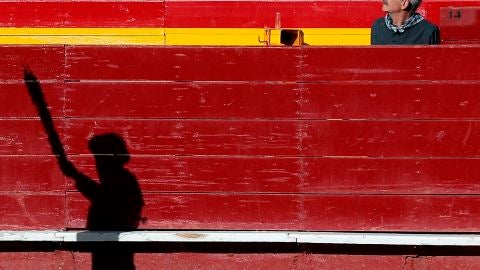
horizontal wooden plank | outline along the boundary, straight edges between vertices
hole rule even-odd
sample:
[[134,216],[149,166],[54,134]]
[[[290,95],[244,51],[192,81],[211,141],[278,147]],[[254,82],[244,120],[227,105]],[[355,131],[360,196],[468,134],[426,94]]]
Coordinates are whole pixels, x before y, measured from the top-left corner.
[[[471,59],[480,56],[480,47],[473,46],[455,47],[442,46],[413,48],[408,46],[400,47],[395,47],[395,52],[403,56],[388,61],[384,61],[391,58],[392,48],[381,46],[377,46],[361,48],[338,48],[331,47],[319,49],[314,47],[302,47],[302,81],[349,81],[353,80],[370,81],[422,81],[471,80],[478,80],[480,69]],[[458,72],[458,66],[463,66],[462,72]]]
[[221,27],[225,28],[238,27],[248,28],[249,27],[266,27],[275,28],[276,13],[280,13],[281,27],[287,28],[310,27],[333,27],[337,28],[348,27],[370,27],[372,22],[377,18],[382,16],[381,5],[371,1],[357,1],[353,2],[345,1],[323,1],[319,2],[303,1],[202,1],[172,1],[166,0],[166,27],[175,27],[179,28],[190,27]]
[[97,134],[114,133],[123,138],[131,154],[150,154],[154,155],[187,154],[226,154],[233,155],[256,154],[283,155],[292,155],[299,154],[298,138],[295,138],[297,122],[293,121],[288,122],[266,121],[235,121],[213,120],[164,120],[146,119],[124,120],[84,119],[67,119],[66,133],[67,137],[65,141],[68,153],[75,154],[88,154],[86,142]]
[[[262,193],[343,194],[478,194],[480,174],[479,159],[416,159],[328,158],[237,157],[198,156],[190,157],[132,156],[125,167],[134,174],[143,192],[201,192]],[[73,156],[72,160],[78,169],[93,179],[98,179],[93,157]],[[76,191],[73,181],[67,179],[67,190]],[[51,170],[58,171],[52,163]]]
[[4,64],[0,66],[0,81],[12,80],[24,83],[23,82],[23,70],[25,65],[29,66],[30,68],[40,80],[63,80],[64,76],[65,55],[63,46],[0,46],[0,61]]
[[[227,268],[232,270],[255,269],[275,270],[280,269],[300,270],[309,269],[342,269],[346,268],[354,270],[384,269],[403,270],[406,266],[415,269],[452,269],[473,270],[478,269],[479,256],[416,256],[399,254],[387,255],[381,252],[383,254],[337,254],[344,251],[336,246],[334,250],[326,248],[321,250],[298,247],[294,251],[288,250],[282,250],[278,251],[273,248],[269,251],[267,247],[260,249],[246,245],[237,248],[228,246],[223,248],[226,252],[218,252],[218,248],[212,248],[207,252],[199,252],[199,248],[185,247],[181,248],[176,245],[161,248],[169,251],[161,253],[156,250],[150,253],[144,252],[136,253],[134,258],[136,269],[199,269],[206,265],[212,270],[219,270]],[[31,252],[26,251],[16,252],[0,252],[0,267],[5,270],[13,267],[19,270],[39,269],[44,270],[55,270],[63,267],[70,269],[86,270],[91,269],[91,253],[66,250],[57,250],[53,251]],[[235,252],[239,249],[249,252]]]
[[53,191],[57,192],[65,190],[65,180],[58,167],[56,160],[53,156],[0,156],[0,192],[5,191],[10,191],[14,192],[23,191],[35,192],[44,191],[52,192]]
[[[453,83],[428,81],[423,83],[413,83],[406,81],[392,81],[387,83],[362,82],[354,84],[350,83],[307,84],[299,85],[302,89],[301,93],[302,97],[301,110],[302,118],[351,119],[461,119],[478,119],[480,112],[477,108],[480,101],[478,97],[478,81]],[[382,80],[382,75],[377,79]]]
[[3,215],[0,215],[0,229],[6,230],[33,229],[55,229],[64,228],[65,214],[65,196],[64,192],[52,193],[18,192],[14,193],[10,192],[0,192],[0,211]]
[[[282,158],[212,157],[185,157],[131,156],[130,162],[126,166],[136,177],[141,186],[143,192],[155,191],[176,192],[181,191],[192,192],[300,192],[300,159]],[[79,170],[85,173],[93,179],[97,179],[95,163],[92,157],[83,157],[73,156],[72,160]],[[72,181],[67,179],[67,190],[76,190]]]
[[[45,28],[18,28],[14,29],[8,28],[0,28],[0,44],[11,45],[22,45],[26,44],[47,45],[91,45],[128,46],[135,45],[140,46],[165,45],[165,37],[163,30],[157,30],[156,33],[142,34],[144,28]],[[19,34],[10,34],[10,32],[16,32]],[[43,34],[39,34],[36,32],[43,32]],[[130,33],[137,32],[133,34]]]
[[453,257],[447,255],[443,256],[429,256],[419,260],[412,258],[408,258],[408,263],[415,269],[429,268],[429,267],[438,269],[443,267],[451,269],[469,269],[474,270],[477,266],[474,265],[477,264],[478,266],[479,256],[451,256]]
[[358,156],[381,157],[455,157],[478,156],[478,148],[476,136],[480,122],[474,121],[367,121],[322,121],[307,123],[300,129],[302,136],[302,153],[307,155],[332,156]]
[[[257,48],[253,47],[239,49],[234,47],[135,47],[122,48],[106,47],[83,47],[67,46],[67,60],[66,77],[72,80],[162,80],[185,81],[263,81],[286,82],[345,81],[413,81],[478,80],[479,68],[471,58],[480,55],[480,47],[474,45],[462,47],[420,47],[416,48],[406,47],[396,48],[397,52],[405,56],[400,59],[389,61],[382,61],[391,55],[391,48],[385,47],[330,47],[326,48],[310,47]],[[464,66],[463,72],[459,73],[456,66]],[[136,55],[136,61],[132,61],[130,55]]]
[[356,159],[342,158],[328,158],[324,159],[310,158],[304,159],[302,161],[303,172],[303,192],[310,193],[320,193],[369,194],[479,194],[478,189],[480,172],[477,168],[479,159],[434,159],[430,158],[420,159],[382,159],[360,158]]
[[[38,114],[24,83],[0,83],[0,118],[32,117],[38,117]],[[64,88],[63,83],[52,83],[44,82],[40,84],[52,115],[56,117],[60,117],[63,116],[64,104]]]
[[99,82],[97,83],[68,83],[66,93],[66,112],[68,116],[77,117],[158,118],[242,118],[269,119],[273,118],[320,119],[478,119],[480,115],[480,98],[478,94],[479,82],[446,83],[429,82],[417,84],[407,82],[371,83],[359,83],[295,84],[245,83],[217,82],[166,82],[162,83],[132,82]]
[[[278,84],[202,83],[69,83],[64,97],[63,84],[46,82],[41,84],[52,115],[63,116],[64,99],[66,114],[71,117],[186,118],[255,118],[260,119],[281,118],[324,119],[402,119],[406,118],[421,119],[477,119],[480,115],[479,105],[480,100],[476,92],[479,85],[475,83],[449,84],[346,84],[342,83],[330,84],[294,84],[290,85]],[[0,112],[0,117],[33,117],[37,114],[23,83],[5,83],[0,85]]]
[[[47,139],[47,135],[42,126],[40,119],[0,119],[0,155],[50,155],[51,153],[50,146]],[[63,120],[57,119],[53,121],[55,122],[57,130],[60,133],[60,137],[63,138],[62,126]]]
[[[143,195],[146,205],[143,212],[146,221],[140,225],[141,228],[172,229],[202,228],[219,229],[279,229],[291,227],[300,228],[299,220],[300,216],[300,202],[296,196],[274,196],[253,194],[249,195],[235,195],[223,194],[219,195],[199,194],[167,194],[145,193]],[[89,203],[80,193],[67,192],[67,219],[66,223],[68,228],[85,228]],[[107,207],[106,211],[110,212],[121,210]],[[272,209],[282,209],[278,211]]]
[[[239,48],[231,47],[120,47],[105,47],[99,46],[93,47],[67,46],[66,51],[67,65],[66,70],[67,78],[73,80],[173,80],[177,81],[192,80],[206,81],[215,80],[253,81],[257,80],[266,81],[295,81],[299,71],[295,65],[299,52],[299,48],[273,49],[246,47]],[[132,61],[131,55],[135,55],[135,61]]]
[[476,121],[379,121],[369,120],[357,121],[291,120],[287,121],[265,120],[235,120],[231,121],[221,120],[138,119],[132,120],[77,119],[67,119],[65,143],[70,154],[89,154],[85,142],[96,134],[113,132],[124,139],[131,154],[166,155],[237,155],[340,156],[399,157],[478,157],[480,146],[479,134],[480,122]]
[[[457,232],[478,231],[480,222],[480,210],[477,206],[480,202],[480,196],[456,195],[449,196],[441,195],[363,195],[358,196],[346,195],[281,195],[219,193],[215,194],[181,193],[143,193],[146,204],[143,215],[146,219],[140,228],[151,229],[217,229],[250,230],[294,230],[363,231],[416,231],[432,232],[439,231]],[[67,228],[84,228],[89,203],[78,193],[67,193]]]
[[[404,270],[406,265],[412,267],[412,269],[429,269],[429,267],[437,269],[454,269],[473,270],[477,269],[480,259],[476,256],[419,256],[397,255],[381,255],[322,254],[322,252],[312,252],[308,250],[302,253],[252,253],[248,252],[228,253],[224,254],[220,253],[174,253],[152,254],[135,254],[137,269],[165,268],[172,269],[193,269],[200,268],[204,265],[212,265],[209,269],[218,270],[227,268],[232,270],[249,269],[263,269],[267,270],[284,269],[298,270],[311,269],[345,269],[358,270],[381,269]],[[332,251],[327,248],[323,253],[328,253]],[[337,248],[336,252],[341,253]],[[242,250],[248,250],[247,247]]]
[[33,251],[28,252],[28,250],[21,250],[23,251],[11,252],[0,252],[0,269],[8,269],[27,270],[31,269],[48,270],[69,269],[76,269],[75,261],[71,253],[68,251],[52,250],[54,251],[47,250],[39,251],[31,252]]
[[[68,83],[66,93],[67,102],[66,109],[68,115],[76,117],[107,117],[170,118],[253,118],[300,117],[298,101],[301,95],[297,85],[245,83],[175,83],[171,82],[163,83],[110,83]],[[102,101],[93,103],[92,101]]]
[[[248,246],[241,246],[242,252],[229,251],[223,252],[206,252],[195,249],[187,248],[183,252],[145,253],[139,253],[135,254],[135,261],[136,269],[170,269],[174,270],[189,269],[200,269],[207,265],[208,269],[215,270],[229,269],[233,270],[254,269],[274,270],[281,269],[297,270],[314,269],[343,269],[347,267],[352,270],[358,270],[381,269],[404,270],[405,257],[401,255],[355,255],[321,254],[309,252],[301,252],[298,247],[295,252],[259,252],[251,250]],[[81,253],[75,252],[71,254],[76,264],[78,270],[84,270],[91,269],[90,255],[87,253]],[[467,270],[473,270],[478,260],[474,257],[470,257],[460,264],[469,268],[461,268]],[[456,257],[457,259],[448,259],[448,257],[439,261],[443,261],[448,265],[453,265],[454,261],[460,263],[462,257]],[[221,247],[225,249],[229,247]]]
[[163,0],[159,1],[64,1],[55,0],[51,1],[2,1],[0,4],[0,21],[2,21],[2,27],[159,27],[163,27],[165,12]]
[[456,232],[478,231],[480,209],[478,207],[480,196],[457,195],[447,196],[443,195],[421,196],[409,195],[387,196],[351,196],[305,196],[303,200],[305,220],[304,225],[306,229],[322,230],[359,231],[363,230],[380,231]]
[[[227,268],[232,270],[255,269],[275,270],[280,269],[300,270],[311,269],[344,269],[359,270],[382,269],[400,270],[411,269],[442,269],[465,270],[476,270],[480,261],[479,257],[474,254],[469,256],[457,255],[449,255],[439,256],[435,254],[431,256],[417,256],[398,254],[387,255],[390,249],[386,247],[377,254],[365,254],[365,248],[357,254],[338,254],[346,251],[338,247],[321,249],[319,250],[299,247],[293,252],[260,253],[251,251],[248,246],[241,246],[241,250],[250,252],[194,252],[188,248],[183,252],[147,253],[135,253],[135,262],[137,269],[150,269],[154,268],[165,269],[200,269],[207,264],[211,270],[221,270]],[[89,254],[75,252],[71,254],[78,270],[84,270],[91,269]],[[374,248],[369,247],[367,252],[375,253]]]

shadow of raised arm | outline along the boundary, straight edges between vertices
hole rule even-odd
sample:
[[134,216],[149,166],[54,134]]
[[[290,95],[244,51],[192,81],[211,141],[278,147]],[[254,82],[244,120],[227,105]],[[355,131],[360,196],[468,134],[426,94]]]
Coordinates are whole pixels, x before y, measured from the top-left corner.
[[54,122],[53,121],[39,81],[32,71],[28,67],[24,67],[24,81],[31,99],[37,110],[38,114],[41,119],[42,124],[47,134],[53,155],[55,155],[60,168],[63,174],[71,179],[75,180],[78,189],[88,197],[92,197],[97,183],[84,174],[78,171],[78,170],[68,158],[63,145],[55,128]]

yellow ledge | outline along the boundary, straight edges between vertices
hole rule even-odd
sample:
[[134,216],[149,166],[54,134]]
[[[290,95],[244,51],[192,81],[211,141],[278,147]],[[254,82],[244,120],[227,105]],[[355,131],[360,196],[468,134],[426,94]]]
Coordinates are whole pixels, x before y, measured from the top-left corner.
[[[0,44],[20,45],[25,44],[58,44],[81,45],[196,45],[250,46],[265,46],[260,40],[264,39],[265,29],[261,28],[0,28]],[[305,42],[310,45],[370,45],[370,29],[366,28],[302,28]]]

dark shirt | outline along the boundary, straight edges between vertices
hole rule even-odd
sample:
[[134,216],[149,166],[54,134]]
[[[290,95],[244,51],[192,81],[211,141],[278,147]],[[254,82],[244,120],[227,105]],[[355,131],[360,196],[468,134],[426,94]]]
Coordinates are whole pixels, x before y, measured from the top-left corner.
[[378,18],[374,23],[371,29],[371,45],[417,45],[440,44],[440,32],[438,27],[425,20],[423,20],[416,24],[411,27],[405,29],[403,33],[397,32],[392,31],[387,27],[385,22],[385,18]]

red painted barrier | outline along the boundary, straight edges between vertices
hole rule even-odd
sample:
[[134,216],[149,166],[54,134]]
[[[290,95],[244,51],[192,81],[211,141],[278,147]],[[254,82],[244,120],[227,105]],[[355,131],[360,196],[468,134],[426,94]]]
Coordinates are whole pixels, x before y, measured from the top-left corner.
[[[8,0],[0,2],[0,19],[3,27],[140,27],[193,28],[253,28],[274,27],[276,12],[281,13],[281,26],[285,28],[369,28],[375,19],[382,16],[381,2],[369,0],[355,1],[342,0],[322,1],[297,0],[291,1],[198,1],[194,0],[190,1],[165,0],[161,1],[96,1],[92,0],[72,1],[49,0],[19,1]],[[427,0],[422,4],[420,11],[428,19],[437,24],[444,22],[444,17],[441,13],[441,8],[451,8],[480,7],[479,1],[471,0]]]
[[[296,83],[232,82],[176,82],[169,81],[165,82],[84,82],[66,83],[66,107],[71,117],[131,118],[140,119],[145,118],[210,119],[227,118],[236,120],[254,118],[260,115],[266,119],[303,119],[307,120],[330,119],[418,119],[427,118],[450,119],[477,119],[480,115],[480,106],[477,91],[479,84],[475,81],[465,82],[425,81],[421,82],[395,81],[378,83],[374,81],[360,82],[320,82]],[[18,99],[26,99],[24,91],[12,91],[4,97],[9,99],[10,93],[18,94]],[[17,106],[16,111],[27,110],[27,100]],[[86,106],[93,100],[102,100],[101,106]],[[275,106],[262,106],[265,104],[275,104]],[[51,109],[56,109],[55,103]],[[56,99],[54,95],[49,99]]]
[[[226,252],[216,253],[192,252],[170,252],[166,253],[140,253],[135,255],[136,269],[140,270],[161,269],[193,269],[202,268],[207,264],[211,270],[222,270],[227,266],[231,270],[252,269],[270,269],[311,270],[319,268],[326,269],[344,269],[346,265],[351,270],[368,270],[372,268],[397,270],[410,269],[416,270],[425,269],[452,269],[473,270],[478,269],[479,258],[475,256],[423,256],[401,255],[367,255],[321,254],[309,252],[274,253],[266,254],[259,252],[240,253]],[[17,270],[28,270],[35,266],[40,270],[71,269],[85,270],[91,269],[90,254],[82,252],[58,251],[53,253],[46,252],[0,253],[0,267],[7,269],[14,265]]]
[[[475,60],[480,52],[480,47],[468,46],[376,48],[372,47],[337,48],[121,47],[1,47],[6,64],[1,68],[0,150],[1,170],[0,199],[4,215],[0,218],[1,229],[85,228],[89,203],[77,190],[72,181],[62,175],[50,149],[49,142],[22,80],[23,65],[27,64],[38,75],[57,130],[70,158],[80,171],[95,179],[98,173],[86,142],[96,134],[114,132],[126,141],[131,160],[126,166],[139,182],[146,204],[143,215],[146,219],[140,228],[151,229],[267,229],[351,231],[387,231],[470,232],[479,230],[478,174],[478,99],[476,94],[479,71]],[[394,52],[405,56],[399,61],[385,61]]]

